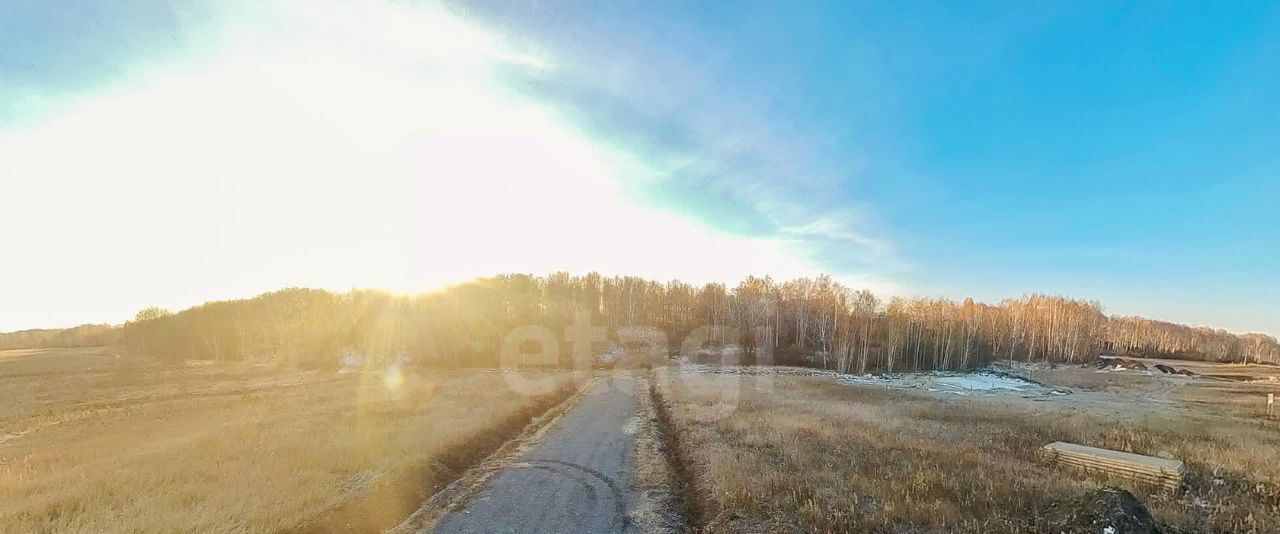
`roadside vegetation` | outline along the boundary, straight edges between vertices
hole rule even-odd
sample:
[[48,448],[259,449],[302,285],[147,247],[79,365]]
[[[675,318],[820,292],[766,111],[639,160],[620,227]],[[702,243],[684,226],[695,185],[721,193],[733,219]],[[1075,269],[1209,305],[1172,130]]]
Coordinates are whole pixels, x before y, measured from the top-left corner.
[[[1162,389],[1147,376],[1106,375],[1106,384],[1092,370],[1062,369],[1037,373],[1037,380],[1080,389],[1077,394],[1050,400],[997,397],[970,397],[838,383],[826,377],[775,376],[764,394],[743,395],[742,376],[672,372],[655,390],[670,414],[669,429],[676,437],[696,516],[693,525],[704,532],[1087,532],[1072,520],[1091,511],[1071,509],[1105,484],[1126,488],[1144,502],[1167,532],[1272,532],[1280,520],[1280,421],[1266,420],[1256,409],[1245,418],[1197,401],[1208,393],[1193,385],[1174,397],[1191,401],[1192,409],[1146,398]],[[1186,461],[1188,472],[1184,491],[1173,494],[1115,479],[1102,478],[1045,465],[1036,454],[1044,444],[1060,440],[1150,455],[1163,454]],[[736,408],[723,411],[725,401]]]
[[546,371],[559,387],[542,396],[513,394],[498,371],[414,371],[360,370],[346,373],[228,364],[166,364],[117,358],[104,349],[0,351],[0,458],[0,532],[66,533],[190,531],[194,532],[371,531],[393,526],[414,511],[429,494],[520,432],[533,417],[569,396],[573,389],[567,373]]

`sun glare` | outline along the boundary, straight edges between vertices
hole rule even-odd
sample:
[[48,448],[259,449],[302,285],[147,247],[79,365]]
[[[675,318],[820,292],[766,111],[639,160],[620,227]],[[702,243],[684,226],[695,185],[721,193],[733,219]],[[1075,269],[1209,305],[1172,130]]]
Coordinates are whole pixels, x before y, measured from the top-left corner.
[[0,382],[0,533],[175,532],[768,532],[1276,532],[1280,522],[1280,324],[1265,302],[1280,302],[1266,230],[1280,227],[1264,202],[1280,86],[1268,67],[1280,63],[1280,8],[1112,3],[944,7],[886,2],[587,2],[527,0],[201,0],[58,2],[0,0]]
[[[45,217],[38,203],[18,204],[0,214],[0,224],[42,219],[47,240],[16,244],[44,254],[51,265],[75,265],[84,253],[132,257],[130,268],[106,264],[89,275],[62,273],[67,295],[93,294],[113,308],[98,311],[91,320],[115,321],[151,304],[180,309],[214,296],[248,296],[281,287],[302,286],[343,290],[359,286],[414,293],[501,272],[546,272],[589,268],[605,274],[635,274],[694,282],[740,278],[753,271],[792,276],[817,273],[808,256],[786,239],[735,237],[630,197],[624,184],[651,179],[668,164],[584,134],[552,106],[509,85],[501,73],[512,69],[542,72],[554,68],[554,59],[508,46],[500,36],[436,8],[410,9],[385,3],[319,10],[288,1],[271,17],[227,14],[221,44],[182,60],[148,66],[111,88],[83,95],[62,114],[0,141],[7,171],[17,177],[15,198],[64,198],[60,210],[78,212],[79,218]],[[80,220],[93,220],[97,232],[125,235],[145,227],[167,246],[158,249],[149,241],[83,241]],[[7,279],[36,280],[54,274],[11,263],[3,267]],[[17,301],[48,302],[48,297],[18,288],[9,296]],[[77,249],[49,245],[68,240],[83,242]],[[709,254],[721,262],[680,261]],[[413,26],[396,22],[400,16],[413,17]],[[67,322],[51,316],[34,322]]]
[[402,386],[404,382],[404,377],[402,372],[399,367],[391,366],[384,371],[383,382],[386,387],[391,390],[395,390]]

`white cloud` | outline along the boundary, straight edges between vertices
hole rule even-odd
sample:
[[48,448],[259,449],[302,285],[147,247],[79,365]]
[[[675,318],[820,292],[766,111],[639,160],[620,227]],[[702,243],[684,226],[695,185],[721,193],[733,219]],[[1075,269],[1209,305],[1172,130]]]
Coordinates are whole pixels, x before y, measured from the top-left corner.
[[0,223],[6,258],[0,266],[0,329],[123,320],[145,305],[183,307],[209,299],[235,297],[293,285],[333,288],[366,287],[419,290],[495,272],[595,271],[694,281],[734,280],[750,273],[789,277],[816,273],[799,240],[732,237],[678,215],[645,207],[629,200],[619,183],[647,174],[645,162],[580,134],[550,108],[503,88],[495,73],[497,68],[555,69],[552,57],[504,46],[500,38],[436,8],[409,8],[394,3],[286,3],[233,5],[186,29],[202,43],[179,61],[140,67],[134,76],[110,88],[84,94],[37,123],[0,129],[0,182],[5,200]]

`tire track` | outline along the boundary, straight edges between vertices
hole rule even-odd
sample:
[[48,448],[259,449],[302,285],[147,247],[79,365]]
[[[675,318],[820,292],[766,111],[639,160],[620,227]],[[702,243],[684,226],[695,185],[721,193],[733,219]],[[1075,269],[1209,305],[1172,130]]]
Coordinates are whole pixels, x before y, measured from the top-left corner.
[[434,524],[420,530],[437,532],[544,533],[560,532],[605,533],[636,531],[626,512],[640,501],[632,485],[634,467],[630,452],[634,446],[636,432],[627,430],[637,412],[640,381],[633,378],[615,378],[594,383],[580,401],[495,475],[462,506],[446,513]]

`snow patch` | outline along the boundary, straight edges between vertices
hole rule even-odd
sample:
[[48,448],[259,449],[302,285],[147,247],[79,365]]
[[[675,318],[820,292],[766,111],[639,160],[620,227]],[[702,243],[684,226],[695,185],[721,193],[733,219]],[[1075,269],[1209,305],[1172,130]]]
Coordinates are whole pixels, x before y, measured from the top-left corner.
[[1037,385],[1022,379],[1006,375],[984,374],[973,374],[969,375],[936,378],[933,382],[959,390],[975,391],[1004,390],[1021,391],[1027,388]]
[[625,348],[617,345],[613,345],[606,351],[600,354],[596,355],[595,359],[601,363],[613,363],[625,356],[630,352]]
[[973,395],[1007,395],[1014,394],[1027,397],[1036,396],[1056,396],[1069,395],[1069,391],[1055,390],[1029,380],[1013,375],[989,371],[966,373],[937,371],[921,373],[872,375],[845,375],[838,378],[839,382],[851,385],[876,385],[893,388],[906,388],[923,389],[931,392],[946,393],[964,396]]
[[866,374],[845,374],[826,370],[779,366],[756,366],[710,365],[690,362],[688,358],[679,357],[668,368],[669,372],[699,374],[748,375],[803,376],[831,377],[841,384],[864,386],[868,385],[899,389],[922,389],[927,391],[965,396],[974,395],[1014,395],[1024,397],[1042,397],[1070,395],[1072,391],[1064,389],[1054,389],[1017,375],[989,369],[970,372],[954,371],[934,371],[910,373]]

